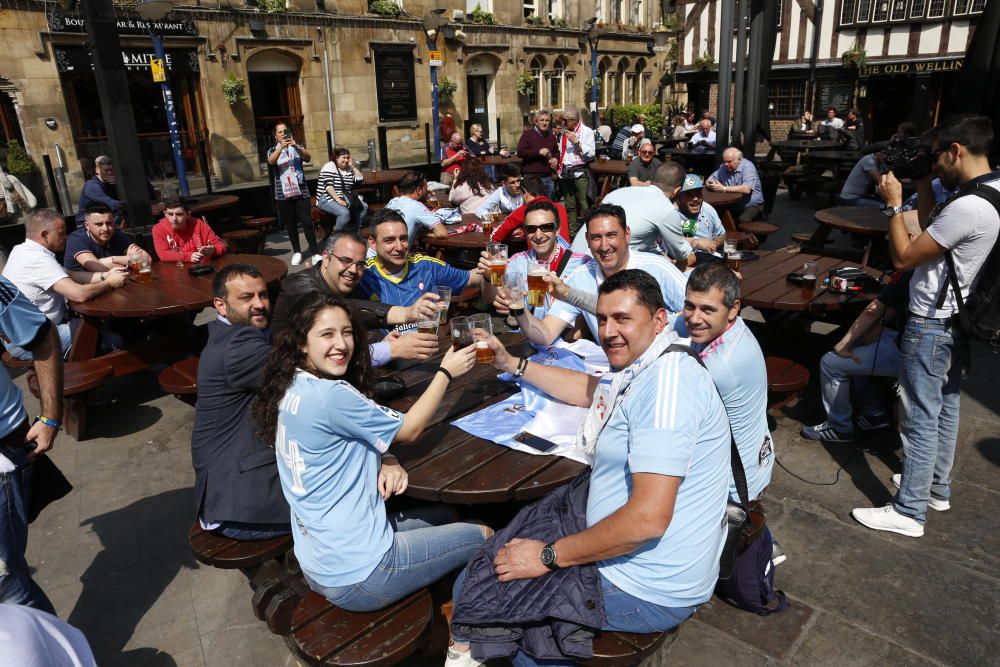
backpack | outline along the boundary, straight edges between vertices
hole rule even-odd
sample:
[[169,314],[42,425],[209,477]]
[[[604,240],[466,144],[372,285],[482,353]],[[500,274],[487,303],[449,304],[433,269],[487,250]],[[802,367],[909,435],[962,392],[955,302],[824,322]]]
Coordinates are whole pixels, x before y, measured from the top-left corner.
[[[1000,350],[1000,236],[993,247],[979,271],[976,289],[971,291],[967,300],[963,300],[951,251],[944,253],[947,266],[947,277],[957,302],[959,316],[958,321],[959,328],[971,338],[984,342],[994,350]],[[956,198],[969,194],[977,195],[992,204],[1000,217],[1000,193],[996,189],[977,182],[974,187],[961,189],[948,203]],[[939,303],[943,303],[947,290],[942,292]]]

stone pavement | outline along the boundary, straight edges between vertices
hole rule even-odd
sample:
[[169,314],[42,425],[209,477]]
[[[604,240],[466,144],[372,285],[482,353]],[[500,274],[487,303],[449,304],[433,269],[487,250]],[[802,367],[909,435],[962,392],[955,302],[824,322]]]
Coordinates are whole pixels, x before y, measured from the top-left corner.
[[[852,445],[821,445],[799,438],[798,425],[820,420],[817,358],[832,345],[828,324],[805,326],[793,320],[770,324],[765,349],[809,364],[814,376],[803,400],[779,414],[775,437],[778,462],[767,498],[769,524],[789,557],[777,570],[777,582],[793,602],[789,612],[765,618],[743,613],[715,599],[705,606],[647,664],[698,665],[942,665],[1000,664],[1000,474],[1000,395],[991,384],[992,373],[1000,373],[1000,357],[977,350],[975,373],[963,384],[962,415],[951,512],[930,514],[924,538],[914,539],[867,530],[848,517],[851,507],[885,504],[891,496],[890,475],[900,469],[898,437],[883,432]],[[61,435],[53,458],[76,487],[70,495],[48,508],[30,529],[28,560],[61,616],[85,632],[101,665],[270,666],[297,664],[282,641],[251,615],[249,586],[241,573],[203,567],[191,557],[185,540],[193,515],[190,443],[193,408],[159,391],[152,373],[116,380],[106,392],[112,403],[91,409],[91,438],[80,443]],[[812,230],[810,202],[789,202],[782,191],[773,221],[783,228],[766,246],[782,246],[792,231]],[[268,247],[287,256],[288,241],[276,233]],[[411,664],[440,665],[440,659],[413,658]]]

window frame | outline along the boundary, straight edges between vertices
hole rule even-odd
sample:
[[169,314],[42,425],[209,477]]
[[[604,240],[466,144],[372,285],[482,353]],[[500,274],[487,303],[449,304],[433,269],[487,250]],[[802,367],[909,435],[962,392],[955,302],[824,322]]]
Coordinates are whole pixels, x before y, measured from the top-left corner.
[[775,106],[770,116],[774,120],[792,120],[797,119],[805,105],[806,79],[773,79],[768,82],[768,104]]

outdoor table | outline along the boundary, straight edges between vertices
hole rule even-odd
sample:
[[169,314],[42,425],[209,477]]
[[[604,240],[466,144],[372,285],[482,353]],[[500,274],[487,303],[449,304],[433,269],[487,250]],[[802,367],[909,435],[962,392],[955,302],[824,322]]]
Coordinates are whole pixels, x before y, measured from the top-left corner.
[[715,150],[703,151],[695,151],[683,146],[682,148],[673,148],[667,151],[672,160],[682,163],[687,171],[696,173],[701,176],[705,176],[715,171]]
[[[854,263],[836,258],[822,257],[808,253],[779,251],[756,251],[759,259],[743,263],[740,268],[741,276],[741,304],[763,310],[770,310],[819,313],[841,310],[850,303],[864,303],[876,297],[877,292],[856,292],[844,294],[830,291],[826,287],[808,288],[787,281],[787,274],[800,270],[805,262],[817,261],[820,280],[833,268],[858,267]],[[874,276],[880,275],[877,271],[867,268],[866,272]]]
[[[195,217],[204,217],[206,213],[228,209],[232,209],[227,216],[232,220],[238,219],[236,208],[239,202],[239,197],[235,195],[223,194],[206,194],[187,198],[190,214]],[[162,201],[151,204],[152,217],[158,220],[163,213],[164,207]]]
[[616,176],[625,176],[628,172],[629,163],[624,160],[611,160],[598,158],[589,163],[591,172],[597,177],[602,178],[598,196],[598,200],[602,200],[613,189],[613,181]]
[[[803,249],[820,254],[851,259],[859,258],[861,266],[867,266],[875,239],[884,238],[888,233],[888,220],[879,207],[871,206],[841,206],[819,210],[814,216],[818,226],[812,237],[803,245]],[[853,249],[844,249],[824,248],[831,231],[835,229],[864,236],[867,240],[864,250],[860,252]]]
[[[528,454],[476,437],[450,424],[455,419],[507,398],[518,390],[516,384],[497,381],[498,371],[490,364],[477,364],[470,372],[450,383],[441,405],[418,442],[392,449],[408,474],[408,485],[405,495],[427,501],[467,504],[493,503],[535,499],[572,480],[584,467],[581,463],[560,457]],[[436,373],[442,355],[393,374],[407,384],[406,396],[390,403],[390,407],[403,411],[409,409]],[[528,355],[532,350],[521,334],[512,333],[499,336],[513,354]],[[442,336],[442,345],[450,345],[450,337]]]
[[[807,152],[818,149],[838,149],[843,148],[844,144],[839,141],[820,139],[793,139],[789,140],[782,140],[769,142],[771,147],[768,153],[768,160],[773,159],[775,152],[780,155],[790,153],[795,151],[797,161],[798,153]],[[795,160],[788,160],[794,164]]]
[[388,200],[391,193],[392,186],[394,186],[411,170],[399,169],[385,169],[373,171],[362,170],[363,181],[354,185],[352,189],[356,192],[364,192],[377,191],[379,195]]
[[502,165],[511,163],[520,164],[523,162],[522,158],[512,155],[507,157],[503,157],[499,155],[484,155],[479,158],[483,165]]
[[[88,360],[96,357],[101,321],[109,319],[161,318],[187,312],[198,312],[213,303],[212,283],[216,272],[200,276],[191,276],[187,270],[195,265],[188,263],[181,267],[174,262],[152,262],[153,282],[145,284],[136,282],[131,275],[125,287],[113,290],[86,302],[71,302],[73,310],[82,316],[82,322],[76,333],[67,361],[71,362]],[[280,259],[268,256],[248,254],[228,254],[207,263],[217,270],[231,264],[242,263],[253,265],[260,271],[267,285],[274,284],[287,274],[287,265]],[[121,349],[104,356],[114,367],[116,376],[139,370],[129,350]]]
[[743,193],[716,191],[711,190],[706,187],[703,190],[703,201],[709,204],[716,209],[719,214],[724,227],[727,232],[738,232],[730,208],[742,201],[743,197]]
[[[440,259],[451,258],[456,265],[473,264],[478,263],[478,253],[475,253],[476,263],[470,260],[464,261],[457,257],[445,257],[449,255],[458,255],[463,253],[467,255],[469,251],[485,251],[489,238],[481,231],[470,231],[458,234],[450,235],[446,238],[436,237],[428,235],[423,237],[423,243],[437,249],[436,255]],[[507,238],[504,242],[509,248],[509,255],[526,248],[526,242],[522,239]],[[459,225],[479,224],[480,220],[475,214],[465,213]]]

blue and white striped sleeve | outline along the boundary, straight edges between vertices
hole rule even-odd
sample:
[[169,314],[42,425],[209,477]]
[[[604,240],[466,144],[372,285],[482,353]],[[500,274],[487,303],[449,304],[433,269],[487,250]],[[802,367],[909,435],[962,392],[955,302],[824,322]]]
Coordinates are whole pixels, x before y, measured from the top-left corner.
[[0,276],[0,331],[12,343],[28,350],[44,328],[48,325],[48,321],[44,314],[12,283],[4,277]]

